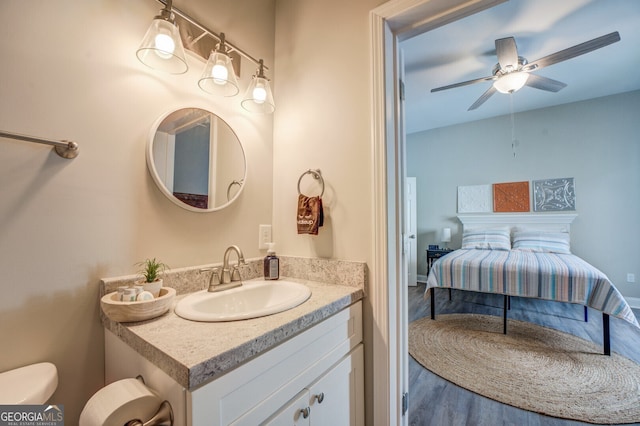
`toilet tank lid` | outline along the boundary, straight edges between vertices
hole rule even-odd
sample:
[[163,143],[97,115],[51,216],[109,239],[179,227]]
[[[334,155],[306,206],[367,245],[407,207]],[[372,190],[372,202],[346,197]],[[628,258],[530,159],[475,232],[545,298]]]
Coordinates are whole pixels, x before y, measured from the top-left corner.
[[0,373],[0,405],[29,404],[44,404],[52,396],[56,389],[58,384],[58,378],[57,369],[55,365],[49,362],[44,362],[29,365]]

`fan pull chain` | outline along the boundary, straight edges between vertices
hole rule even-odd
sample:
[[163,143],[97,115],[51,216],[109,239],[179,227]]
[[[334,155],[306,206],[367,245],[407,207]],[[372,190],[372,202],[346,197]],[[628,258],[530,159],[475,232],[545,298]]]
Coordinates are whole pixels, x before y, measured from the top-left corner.
[[516,148],[515,127],[514,110],[513,103],[513,93],[510,93],[510,109],[511,131],[511,145],[514,159],[515,157],[516,159]]

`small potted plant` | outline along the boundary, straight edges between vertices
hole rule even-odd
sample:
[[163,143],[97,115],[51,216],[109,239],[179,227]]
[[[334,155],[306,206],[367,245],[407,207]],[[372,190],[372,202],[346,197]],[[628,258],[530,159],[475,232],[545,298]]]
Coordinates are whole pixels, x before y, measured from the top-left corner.
[[160,290],[163,285],[163,281],[160,276],[168,267],[167,265],[153,258],[138,263],[137,266],[141,267],[139,273],[143,275],[144,279],[142,283],[144,290],[152,293],[154,297],[158,297]]

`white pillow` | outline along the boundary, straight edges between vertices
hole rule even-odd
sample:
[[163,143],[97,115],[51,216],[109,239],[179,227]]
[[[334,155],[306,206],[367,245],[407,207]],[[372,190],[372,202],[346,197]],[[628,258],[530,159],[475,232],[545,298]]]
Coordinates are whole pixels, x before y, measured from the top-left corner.
[[506,250],[510,250],[511,246],[510,233],[509,228],[494,228],[492,229],[476,229],[464,230],[462,241],[462,249],[483,249]]
[[568,232],[549,232],[533,230],[516,230],[514,233],[513,244],[513,248],[519,250],[537,252],[545,252],[565,254],[570,254],[570,237]]

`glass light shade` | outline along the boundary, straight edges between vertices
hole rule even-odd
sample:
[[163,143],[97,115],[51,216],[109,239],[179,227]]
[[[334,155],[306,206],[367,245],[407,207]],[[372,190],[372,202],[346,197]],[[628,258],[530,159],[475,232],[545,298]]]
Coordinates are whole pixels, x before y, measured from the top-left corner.
[[502,93],[512,93],[517,91],[523,87],[526,83],[530,75],[526,72],[515,71],[504,75],[498,78],[493,84],[496,90]]
[[180,74],[185,73],[188,69],[184,50],[177,26],[171,22],[156,16],[150,26],[141,44],[136,53],[139,60],[144,64],[154,69],[164,71],[173,74]]
[[208,93],[229,97],[234,96],[239,93],[239,85],[232,65],[231,58],[226,54],[222,52],[212,51],[206,65],[198,84],[201,89]]
[[251,112],[268,114],[273,113],[275,109],[275,105],[270,87],[269,81],[266,78],[254,76],[250,85],[249,86],[241,103],[242,107],[246,110]]

